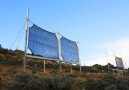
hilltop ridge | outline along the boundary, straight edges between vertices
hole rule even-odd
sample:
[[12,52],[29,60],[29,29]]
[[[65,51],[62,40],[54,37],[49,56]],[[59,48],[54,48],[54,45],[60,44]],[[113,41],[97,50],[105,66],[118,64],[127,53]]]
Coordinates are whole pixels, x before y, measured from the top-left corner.
[[[76,90],[81,90],[80,87],[87,90],[98,90],[97,87],[100,90],[104,90],[104,88],[109,87],[119,88],[117,83],[112,85],[112,83],[110,86],[109,80],[108,82],[106,78],[108,77],[108,79],[115,78],[116,81],[120,81],[125,83],[125,84],[127,84],[129,83],[129,79],[128,76],[124,77],[122,76],[124,75],[119,75],[115,72],[114,74],[112,71],[112,69],[107,70],[107,65],[104,66],[96,64],[92,66],[82,66],[82,71],[80,74],[79,70],[79,66],[77,65],[72,65],[72,72],[71,74],[70,68],[70,64],[66,63],[67,64],[63,63],[62,66],[62,72],[59,72],[59,65],[58,63],[54,61],[50,61],[46,60],[46,71],[44,74],[44,65],[43,60],[28,58],[27,61],[27,67],[26,71],[27,75],[29,75],[33,78],[37,80],[35,77],[36,76],[37,78],[42,77],[49,77],[53,78],[52,81],[56,75],[57,76],[62,79],[66,76],[72,78],[79,83],[81,84],[76,86],[78,87],[75,88],[79,88]],[[0,50],[0,88],[4,88],[8,89],[12,83],[15,79],[17,75],[22,75],[23,68],[24,52],[25,51],[17,50],[11,50],[5,49],[1,47]],[[110,64],[110,68],[117,68]],[[120,86],[122,87],[120,88],[125,88],[125,85],[124,87]],[[51,89],[45,89],[48,90],[53,90]],[[98,85],[102,85],[103,86],[98,86]],[[92,86],[95,86],[93,89]],[[126,86],[126,88],[129,88],[129,87]],[[67,80],[66,78],[63,80]],[[108,84],[104,84],[104,82],[106,83]],[[64,89],[60,89],[58,90],[62,90]],[[91,84],[91,86],[88,85]],[[126,90],[128,89],[123,89]],[[126,83],[124,82],[128,82]],[[70,88],[69,90],[71,90]],[[19,73],[21,74],[18,74]]]

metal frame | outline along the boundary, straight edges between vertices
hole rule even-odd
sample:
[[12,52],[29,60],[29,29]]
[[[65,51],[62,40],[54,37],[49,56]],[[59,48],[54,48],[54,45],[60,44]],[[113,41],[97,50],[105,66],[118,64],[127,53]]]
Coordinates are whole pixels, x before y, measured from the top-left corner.
[[28,29],[29,23],[28,24],[29,18],[29,9],[28,7],[27,11],[26,24],[26,32],[25,41],[25,45],[24,58],[24,63],[23,70],[25,73],[26,67],[26,62],[27,56],[26,58],[27,53],[26,55],[27,51],[27,49],[28,45],[27,47],[28,39],[28,35],[29,27]]
[[[61,73],[62,69],[61,62],[62,64],[61,57],[61,48],[60,37],[60,33],[58,32],[58,52],[59,62],[59,68]],[[58,26],[58,30],[59,31],[59,27]]]
[[50,60],[54,60],[59,61],[59,59],[56,59],[46,58],[39,56],[26,55],[26,57],[39,59],[43,59]]
[[77,43],[78,51],[78,57],[79,63],[78,63],[80,67],[80,74],[82,72],[81,68],[81,64],[80,55],[80,51],[79,40],[79,36],[78,39]]
[[[59,68],[61,73],[62,69],[61,64],[62,62],[69,63],[70,63],[71,67],[73,63],[74,64],[79,64],[80,68],[80,73],[81,71],[81,64],[80,59],[80,55],[79,51],[80,53],[79,44],[79,37],[77,42],[78,52],[78,57],[79,63],[69,62],[64,62],[66,61],[62,60],[61,51],[61,45],[60,40],[61,36],[59,32],[58,33],[57,32],[58,46],[58,55],[59,59],[43,58],[45,57],[36,56],[28,55],[27,56],[28,44],[29,30],[29,7],[27,10],[26,23],[26,29],[25,42],[24,56],[24,62],[23,69],[24,73],[26,70],[26,63],[27,59],[26,61],[27,57],[30,58],[44,59],[44,73],[45,71],[45,60],[52,60],[59,61]],[[58,31],[59,31],[59,27],[58,26]]]

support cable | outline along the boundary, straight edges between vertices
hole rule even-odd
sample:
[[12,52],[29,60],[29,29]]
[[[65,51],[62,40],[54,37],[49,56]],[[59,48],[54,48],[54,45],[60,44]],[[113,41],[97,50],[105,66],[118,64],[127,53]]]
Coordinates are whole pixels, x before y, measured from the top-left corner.
[[18,42],[16,50],[17,48],[18,50],[19,44],[20,42],[23,34],[24,28],[22,31]]
[[28,21],[32,24],[36,24],[30,20]]
[[22,31],[25,25],[25,22],[22,27],[16,37],[10,48],[11,49],[16,41],[18,37]]

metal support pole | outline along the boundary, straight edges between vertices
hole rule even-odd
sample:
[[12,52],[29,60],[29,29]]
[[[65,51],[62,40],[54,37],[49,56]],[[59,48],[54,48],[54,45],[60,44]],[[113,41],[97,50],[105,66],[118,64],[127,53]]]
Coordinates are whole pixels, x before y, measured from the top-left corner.
[[72,63],[70,63],[70,67],[71,73],[72,75]]
[[45,72],[45,59],[44,61],[44,74]]
[[60,37],[59,28],[59,24],[58,27],[58,51],[59,63],[59,67],[60,73],[62,71],[61,62],[61,48]]
[[121,57],[123,61],[124,69],[125,76],[127,76],[126,69],[126,63],[124,59],[123,58],[122,54],[121,52]]
[[78,57],[80,69],[80,74],[81,72],[81,64],[80,55],[80,51],[79,40],[79,36],[78,39],[77,43],[78,45],[77,44],[78,48]]
[[105,53],[107,62],[108,67],[108,71],[109,71],[109,67],[110,69],[108,60],[107,56],[106,47],[105,49]]
[[27,50],[27,46],[28,40],[27,42],[28,38],[28,32],[29,28],[28,27],[29,23],[28,25],[29,17],[29,9],[27,9],[27,13],[26,22],[26,30],[25,43],[24,56],[24,61],[23,72],[25,72],[26,68],[26,61],[27,57],[26,56]]

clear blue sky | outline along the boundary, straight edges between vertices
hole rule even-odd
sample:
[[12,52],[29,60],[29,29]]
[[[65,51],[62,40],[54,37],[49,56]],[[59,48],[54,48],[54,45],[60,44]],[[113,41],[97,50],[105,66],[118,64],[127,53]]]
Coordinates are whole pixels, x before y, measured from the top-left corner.
[[[29,17],[31,21],[32,21],[39,26],[49,31],[53,32],[57,32],[58,30],[58,23],[60,27],[60,33],[64,36],[74,41],[78,40],[77,39],[77,36],[79,36],[80,42],[80,49],[81,53],[80,53],[82,64],[83,65],[91,65],[96,63],[101,64],[106,64],[102,62],[106,62],[104,51],[104,46],[106,46],[107,51],[112,52],[114,48],[115,52],[115,53],[119,52],[124,53],[126,62],[128,62],[129,60],[129,53],[127,56],[127,51],[125,50],[129,50],[128,39],[129,41],[129,0],[30,0],[1,0],[0,5],[0,12],[1,10],[0,17],[0,44],[5,48],[6,48],[10,49],[11,46],[18,33],[22,27],[25,21],[26,15],[26,9],[28,8],[30,9],[30,13]],[[20,42],[19,49],[24,49],[24,35],[25,37],[24,33]],[[11,49],[16,49],[17,45],[17,41],[14,46]],[[120,50],[119,51],[119,46],[122,49]]]

